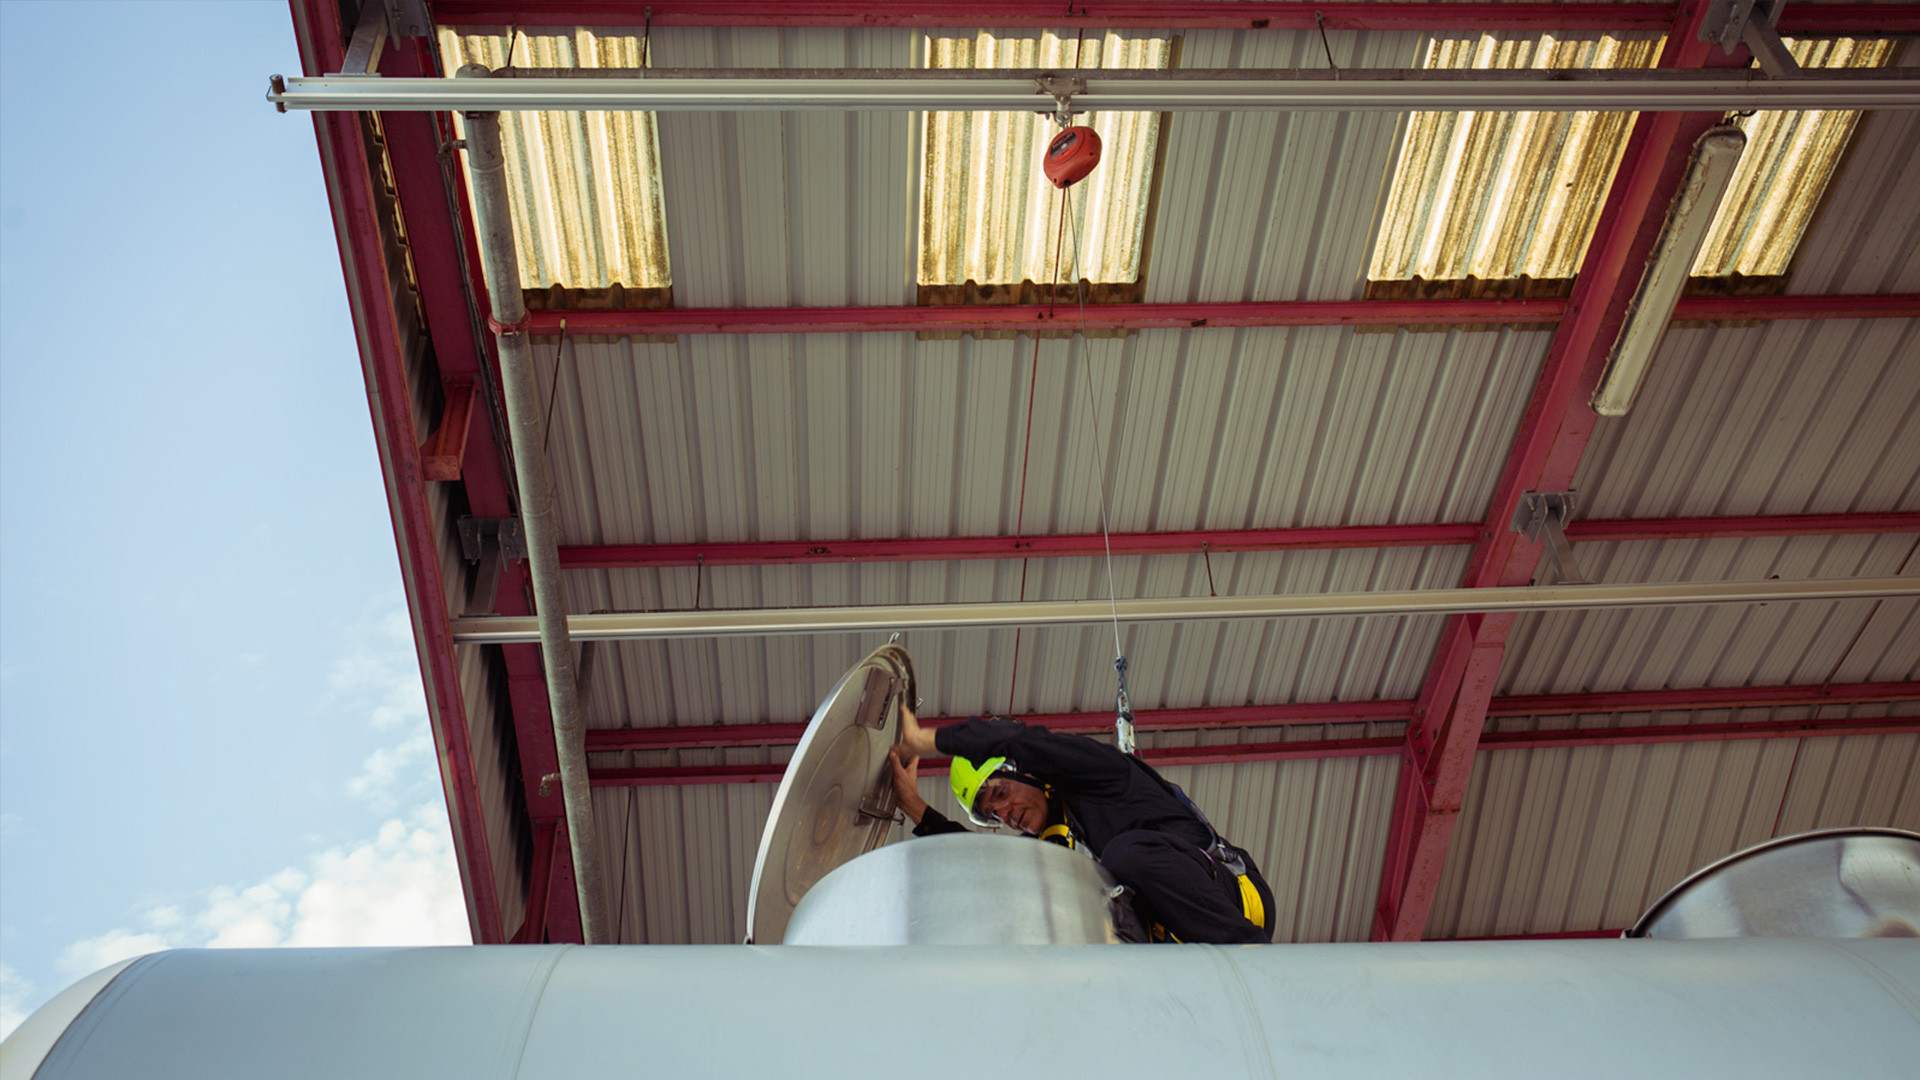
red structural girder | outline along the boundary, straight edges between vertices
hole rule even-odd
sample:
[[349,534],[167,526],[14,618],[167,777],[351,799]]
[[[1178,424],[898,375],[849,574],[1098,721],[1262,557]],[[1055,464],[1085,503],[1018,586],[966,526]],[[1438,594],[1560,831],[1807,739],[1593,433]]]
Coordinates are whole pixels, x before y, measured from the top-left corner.
[[[1920,733],[1920,716],[1736,722],[1682,725],[1643,725],[1484,733],[1477,741],[1476,751],[1661,744],[1665,743]],[[1387,736],[1142,749],[1141,757],[1158,766],[1217,764],[1394,755],[1402,753],[1404,742],[1401,736]],[[691,766],[606,767],[589,770],[593,786],[648,786],[778,782],[786,770],[785,762]],[[922,775],[942,775],[948,770],[945,762],[928,759],[921,764]]]
[[[1257,0],[1092,0],[1063,4],[1056,0],[919,0],[913,3],[876,3],[870,0],[560,0],[548,4],[517,0],[436,0],[432,8],[437,24],[453,26],[627,26],[906,27],[1262,29],[1313,30],[1318,14],[1329,30],[1501,30],[1666,30],[1675,22],[1676,5],[1650,3],[1569,3],[1261,2]],[[1787,6],[1778,25],[1782,33],[1894,33],[1920,27],[1920,18],[1910,6],[1804,3]]]
[[[1902,682],[1610,692],[1496,697],[1488,705],[1487,716],[1552,716],[1766,708],[1920,701],[1920,682]],[[1396,700],[1143,710],[1136,712],[1136,726],[1141,731],[1242,729],[1288,725],[1409,721],[1415,714],[1417,700]],[[796,743],[806,728],[806,723],[757,723],[589,730],[585,746],[590,753],[642,750],[668,750],[757,745],[790,745]],[[1077,713],[1032,714],[1023,720],[1062,732],[1099,732],[1112,729],[1112,713]]]
[[[1078,330],[1220,329],[1298,326],[1468,326],[1557,322],[1567,314],[1567,299],[1477,300],[1391,300],[1098,304],[1085,307],[1055,305],[988,305],[541,311],[530,314],[530,328],[535,335],[766,334]],[[1686,297],[1677,304],[1675,319],[1695,322],[1920,317],[1920,294],[1881,295]]]
[[[440,147],[452,134],[434,113],[381,113],[381,122],[437,366],[451,401],[460,389],[492,374],[491,341],[476,334],[471,295],[484,311],[486,290],[462,177],[443,180]],[[582,940],[564,806],[557,782],[558,762],[545,676],[536,645],[501,646],[528,826],[537,854],[551,843],[545,861],[536,856],[529,881],[526,912],[516,940],[570,942]],[[506,518],[517,512],[491,411],[476,407],[467,419],[471,428],[456,478],[463,484],[469,514],[478,518]],[[533,613],[525,565],[503,561],[492,613],[525,615]],[[437,74],[424,38],[386,49],[380,71],[398,77]],[[543,937],[527,936],[537,927]]]
[[[1467,587],[1528,584],[1541,555],[1542,546],[1523,539],[1509,527],[1525,491],[1566,491],[1589,441],[1597,417],[1587,405],[1698,135],[1722,118],[1722,113],[1641,113],[1636,120],[1571,295],[1485,519],[1485,540],[1476,546],[1462,584]],[[1375,940],[1417,940],[1422,936],[1464,796],[1513,618],[1512,614],[1453,616],[1446,627],[1405,740],[1373,932]],[[1659,62],[1666,69],[1747,65],[1745,49],[1730,59],[1697,39],[1707,3],[1682,3]]]
[[[1093,557],[1109,549],[1100,533],[1049,536],[942,537],[820,541],[773,541],[637,545],[576,545],[560,547],[561,566],[572,569],[660,568],[1030,558]],[[1480,523],[1428,524],[1122,533],[1110,537],[1114,555],[1185,554],[1464,545],[1478,541],[1483,527]],[[1593,520],[1570,523],[1565,532],[1573,542],[1774,537],[1920,532],[1920,512]]]
[[[313,114],[326,183],[333,208],[350,308],[358,339],[415,640],[423,670],[428,705],[473,934],[480,943],[505,940],[490,848],[447,615],[447,594],[439,560],[438,535],[430,510],[406,372],[399,313],[395,312],[386,241],[381,228],[376,182],[358,115],[346,113]],[[322,0],[297,0],[292,11],[305,73],[315,75],[339,70],[343,53],[338,5]]]

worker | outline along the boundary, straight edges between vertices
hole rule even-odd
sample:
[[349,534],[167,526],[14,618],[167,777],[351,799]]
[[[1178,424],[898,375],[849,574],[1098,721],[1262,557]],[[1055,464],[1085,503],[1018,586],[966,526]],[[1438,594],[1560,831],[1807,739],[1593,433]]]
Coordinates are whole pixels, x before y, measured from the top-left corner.
[[911,709],[902,708],[900,741],[893,764],[897,804],[916,822],[915,835],[965,830],[925,804],[914,786],[918,757],[938,755],[953,758],[950,786],[974,823],[990,827],[1004,824],[1028,836],[1065,839],[1084,848],[1132,893],[1132,905],[1150,939],[1197,943],[1270,943],[1274,909],[1271,891],[1247,852],[1223,840],[1185,794],[1138,758],[1085,736],[1062,734],[1007,718],[975,718],[933,729],[922,728]]

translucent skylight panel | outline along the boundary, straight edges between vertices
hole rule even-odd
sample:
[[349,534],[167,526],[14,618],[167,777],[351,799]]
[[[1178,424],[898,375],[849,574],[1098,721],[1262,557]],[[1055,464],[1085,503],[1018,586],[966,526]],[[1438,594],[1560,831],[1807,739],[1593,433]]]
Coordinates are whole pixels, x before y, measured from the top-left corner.
[[[1049,117],[1027,112],[929,112],[924,119],[919,284],[930,285],[1044,283],[1082,279],[1097,283],[1137,282],[1160,122],[1159,113],[1082,113],[1074,122],[1092,126],[1103,140],[1102,161],[1092,174],[1068,190],[1074,220],[1067,223],[1057,271],[1053,260],[1060,227],[1061,195],[1041,174],[1042,154],[1057,127]],[[1171,60],[1171,40],[1167,35],[1108,31],[1084,36],[1046,31],[1000,36],[985,31],[951,36],[929,35],[924,61],[930,68],[1166,68]],[[1074,228],[1078,224],[1080,273],[1073,274]]]
[[[1739,120],[1749,143],[1691,272],[1696,277],[1784,275],[1858,121],[1859,112],[1849,110],[1820,110],[1795,112],[1760,111]],[[1880,67],[1892,62],[1894,40],[1817,39],[1787,42],[1797,62],[1804,67]]]
[[[502,112],[502,135],[522,285],[526,288],[665,288],[671,284],[662,197],[655,113],[632,111]],[[604,36],[582,29],[511,35],[514,66],[529,67],[636,68],[644,66],[642,39],[631,36]],[[497,69],[508,66],[509,36],[463,35],[442,27],[438,37],[447,74],[469,62]]]
[[[1619,112],[1414,112],[1410,117],[1368,274],[1371,280],[1572,278],[1587,245],[1635,114]],[[1487,34],[1431,40],[1421,66],[1432,69],[1649,68],[1656,62],[1662,42],[1660,36],[1587,34],[1530,38]]]

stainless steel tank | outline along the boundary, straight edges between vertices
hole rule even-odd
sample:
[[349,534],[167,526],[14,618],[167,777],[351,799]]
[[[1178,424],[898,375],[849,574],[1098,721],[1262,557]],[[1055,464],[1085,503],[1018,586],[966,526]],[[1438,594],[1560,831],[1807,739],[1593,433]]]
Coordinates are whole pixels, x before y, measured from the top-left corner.
[[630,1080],[637,1077],[843,1078],[879,1070],[923,1080],[980,1080],[981,1076],[1143,1078],[1606,1077],[1913,1078],[1920,1049],[1920,940],[1543,941],[1252,946],[921,946],[865,948],[758,946],[497,946],[429,949],[195,950],[160,953],[131,964],[62,1017],[47,1017],[44,1062],[0,1045],[0,1073],[23,1080],[407,1077],[512,1080]]
[[1680,882],[1647,911],[1625,936],[1662,938],[1783,937],[1839,938],[1920,937],[1920,834],[1887,828],[1858,827],[1816,831],[1768,840],[1706,866]]
[[1053,844],[1017,837],[959,833],[932,836],[884,847],[842,865],[818,881],[795,908],[784,932],[786,945],[900,945],[923,944],[1011,945],[1106,944],[1117,942],[1108,903],[1114,880],[1092,859]]

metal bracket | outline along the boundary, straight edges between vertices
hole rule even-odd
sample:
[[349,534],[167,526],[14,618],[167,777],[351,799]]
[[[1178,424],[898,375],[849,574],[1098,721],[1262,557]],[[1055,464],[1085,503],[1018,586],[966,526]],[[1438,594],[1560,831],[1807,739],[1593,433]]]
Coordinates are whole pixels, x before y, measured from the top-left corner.
[[433,22],[428,11],[426,0],[383,0],[389,35],[398,38],[410,38],[430,36],[433,32]]
[[1699,41],[1719,44],[1724,52],[1730,55],[1743,43],[1747,45],[1762,69],[1771,78],[1787,78],[1802,75],[1803,71],[1778,35],[1776,28],[1786,0],[1711,0],[1699,33]]
[[357,22],[344,57],[340,76],[377,76],[377,65],[389,34],[388,17],[384,4],[368,0],[361,5]]
[[468,561],[477,566],[474,582],[465,611],[465,615],[484,615],[493,613],[502,557],[524,559],[528,556],[521,522],[514,518],[483,519],[464,517],[457,523],[463,553]]
[[1048,95],[1054,98],[1056,105],[1054,120],[1062,128],[1069,126],[1073,115],[1072,100],[1074,95],[1088,92],[1085,78],[1065,76],[1048,73],[1035,79],[1036,93]]
[[[1559,584],[1590,584],[1578,564],[1564,530],[1571,518],[1576,505],[1576,498],[1573,492],[1542,493],[1529,491],[1523,494],[1512,524],[1513,530],[1524,534],[1533,543],[1545,542]],[[1537,573],[1533,584],[1541,584],[1540,577]]]

